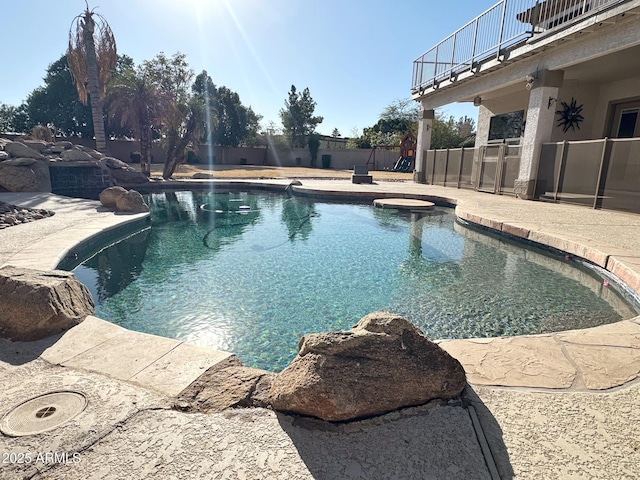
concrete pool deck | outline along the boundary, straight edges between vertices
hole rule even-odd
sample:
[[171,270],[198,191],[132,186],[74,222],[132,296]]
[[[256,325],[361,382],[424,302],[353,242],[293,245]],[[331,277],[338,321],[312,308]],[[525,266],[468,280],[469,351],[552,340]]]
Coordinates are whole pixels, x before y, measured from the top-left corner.
[[[524,337],[441,341],[441,345],[464,364],[470,386],[465,394],[466,409],[457,404],[410,410],[387,419],[364,421],[346,431],[323,432],[298,426],[291,418],[258,408],[211,415],[193,415],[170,411],[171,398],[211,365],[226,357],[226,353],[129,331],[92,317],[57,338],[23,344],[0,342],[0,415],[27,398],[56,389],[82,389],[90,397],[89,418],[83,413],[76,422],[36,437],[0,438],[1,450],[38,452],[48,448],[82,452],[82,463],[63,465],[0,465],[0,478],[19,478],[52,468],[55,478],[121,478],[127,474],[142,478],[359,478],[493,478],[478,456],[482,449],[467,411],[476,411],[501,478],[640,478],[640,322],[638,318],[592,329]],[[592,210],[585,207],[528,202],[508,197],[406,182],[381,182],[372,185],[333,180],[304,180],[292,189],[298,194],[339,198],[408,197],[457,205],[456,214],[462,219],[583,257],[612,272],[638,294],[640,290],[640,215]],[[0,230],[0,263],[43,269],[53,269],[79,241],[137,218],[101,211],[96,202],[39,194],[4,194],[0,194],[0,201],[57,211],[53,217]]]

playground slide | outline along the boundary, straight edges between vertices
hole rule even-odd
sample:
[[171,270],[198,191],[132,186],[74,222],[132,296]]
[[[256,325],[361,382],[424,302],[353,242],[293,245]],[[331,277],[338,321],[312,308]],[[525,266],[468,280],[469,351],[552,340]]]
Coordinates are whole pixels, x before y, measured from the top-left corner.
[[402,157],[401,155],[394,166],[393,171],[406,173],[411,171],[411,169],[413,158],[409,157]]

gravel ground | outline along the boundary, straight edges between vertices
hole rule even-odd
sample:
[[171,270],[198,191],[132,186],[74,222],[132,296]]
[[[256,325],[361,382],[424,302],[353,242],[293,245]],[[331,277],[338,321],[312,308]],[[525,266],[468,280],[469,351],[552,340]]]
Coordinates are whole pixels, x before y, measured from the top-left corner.
[[[351,179],[352,169],[327,169],[303,167],[287,167],[244,165],[214,165],[210,168],[203,164],[184,164],[179,166],[173,177],[175,179],[191,178],[196,173],[212,174],[216,178],[223,179],[267,179],[288,178],[305,179]],[[388,171],[369,171],[375,180],[394,181],[410,181],[414,178],[412,173],[407,173]],[[152,176],[161,176],[163,165],[159,164],[152,164],[151,169]],[[136,169],[140,166],[131,165]]]
[[23,223],[27,223],[47,217],[53,216],[55,212],[49,210],[24,208],[3,202],[0,201],[0,229],[2,229]]

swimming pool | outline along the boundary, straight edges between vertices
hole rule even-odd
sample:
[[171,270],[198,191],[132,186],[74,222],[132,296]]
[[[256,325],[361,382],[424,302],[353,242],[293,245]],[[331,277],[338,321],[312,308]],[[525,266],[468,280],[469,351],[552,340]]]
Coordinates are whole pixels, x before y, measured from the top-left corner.
[[235,352],[246,365],[278,372],[295,356],[299,339],[306,333],[347,329],[365,315],[376,310],[389,310],[413,320],[430,338],[462,338],[528,334],[594,326],[633,317],[638,313],[613,288],[605,287],[593,273],[560,256],[556,257],[487,235],[457,224],[451,209],[438,209],[428,214],[408,214],[361,205],[317,202],[271,194],[173,192],[147,196],[152,212],[152,227],[101,251],[73,271],[96,298],[96,315],[130,329],[164,336]]

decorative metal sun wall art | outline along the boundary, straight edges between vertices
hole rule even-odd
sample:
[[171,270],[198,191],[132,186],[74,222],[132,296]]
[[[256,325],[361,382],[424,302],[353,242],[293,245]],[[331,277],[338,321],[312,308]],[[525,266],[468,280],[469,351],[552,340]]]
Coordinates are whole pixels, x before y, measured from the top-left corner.
[[585,120],[581,113],[583,109],[583,104],[577,106],[577,101],[572,97],[571,103],[561,102],[562,108],[555,113],[560,115],[557,126],[563,128],[563,133],[566,133],[570,128],[573,130],[580,129],[580,123]]

